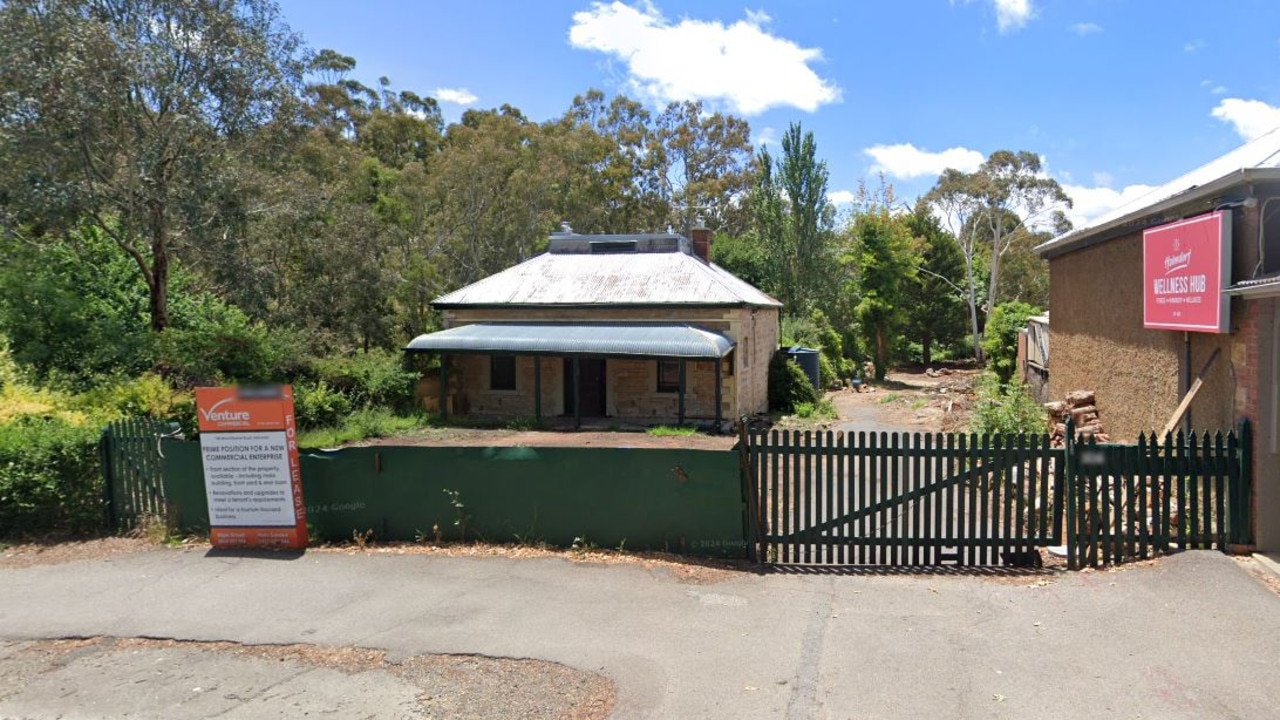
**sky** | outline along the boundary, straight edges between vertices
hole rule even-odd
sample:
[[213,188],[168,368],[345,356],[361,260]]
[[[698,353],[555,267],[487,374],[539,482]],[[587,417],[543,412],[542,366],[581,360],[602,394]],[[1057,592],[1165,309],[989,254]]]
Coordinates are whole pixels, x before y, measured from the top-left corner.
[[755,141],[778,154],[777,139],[793,122],[812,132],[830,172],[829,197],[838,204],[848,203],[861,182],[875,188],[882,173],[898,197],[909,201],[928,191],[944,168],[973,171],[991,151],[1034,151],[1075,202],[1069,216],[1079,226],[1280,124],[1280,3],[1276,0],[930,0],[784,1],[570,0],[278,0],[285,20],[314,49],[330,48],[357,59],[354,77],[368,84],[387,76],[395,87],[436,97],[450,122],[467,109],[513,105],[537,122],[558,117],[588,88],[626,94],[658,109],[671,101],[701,99],[707,107],[747,118]]

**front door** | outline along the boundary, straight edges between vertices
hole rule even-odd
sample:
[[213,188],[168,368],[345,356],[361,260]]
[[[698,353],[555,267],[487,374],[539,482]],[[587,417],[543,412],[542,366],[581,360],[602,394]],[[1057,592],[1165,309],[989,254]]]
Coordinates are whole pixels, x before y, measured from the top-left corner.
[[[579,382],[581,390],[581,416],[586,417],[603,417],[607,414],[605,408],[606,390],[606,361],[602,358],[579,358]],[[567,357],[564,361],[564,381],[565,415],[574,415],[574,401],[573,360]]]

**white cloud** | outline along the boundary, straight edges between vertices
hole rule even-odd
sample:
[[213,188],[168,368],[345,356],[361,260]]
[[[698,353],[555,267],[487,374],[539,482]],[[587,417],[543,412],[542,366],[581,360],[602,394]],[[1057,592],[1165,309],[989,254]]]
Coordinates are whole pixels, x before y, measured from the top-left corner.
[[1280,126],[1280,108],[1258,100],[1248,100],[1237,98],[1225,98],[1210,112],[1213,117],[1230,124],[1238,135],[1246,141],[1252,140]]
[[1214,95],[1220,95],[1225,94],[1229,91],[1225,86],[1217,85],[1210,90],[1210,93]]
[[853,203],[855,199],[854,193],[848,190],[838,190],[827,193],[827,197],[828,201],[836,205],[845,205]]
[[466,106],[473,104],[478,100],[477,96],[465,88],[438,88],[435,92],[436,97],[442,102]]
[[1193,53],[1205,48],[1207,45],[1205,41],[1198,39],[1189,41],[1184,44],[1184,51],[1188,53]]
[[589,9],[575,13],[568,40],[573,47],[606,53],[626,63],[632,88],[660,102],[704,100],[724,102],[736,112],[751,116],[775,107],[788,106],[811,112],[840,98],[840,89],[833,81],[820,77],[809,65],[822,59],[821,49],[800,47],[793,41],[773,35],[766,28],[770,18],[764,12],[747,12],[745,18],[729,24],[685,18],[673,25],[650,1],[642,0],[634,6],[617,0],[611,3],[594,2]]
[[778,132],[775,127],[767,126],[760,129],[756,134],[753,143],[756,147],[764,145],[773,144],[775,145],[779,143]]
[[1106,186],[1110,186],[1113,182],[1113,176],[1109,173],[1105,171],[1101,171],[1093,173],[1093,180],[1095,185]]
[[[1073,208],[1062,208],[1076,228],[1084,227],[1100,217],[1122,206],[1134,201],[1153,190],[1154,186],[1143,185],[1139,184],[1127,186],[1119,191],[1106,186],[1090,187],[1068,184],[1063,184],[1063,189],[1073,202]],[[1105,172],[1095,173],[1095,179],[1109,179],[1109,175]]]
[[905,180],[928,176],[940,175],[944,170],[951,168],[965,172],[974,172],[979,168],[985,159],[981,152],[963,147],[956,147],[937,152],[930,152],[920,149],[909,143],[892,145],[875,145],[863,151],[874,161],[872,171],[884,173],[889,176]]
[[1018,30],[1025,26],[1034,14],[1034,10],[1031,0],[992,0],[997,14],[997,24],[999,32],[1004,33]]
[[1070,30],[1074,33],[1080,36],[1084,36],[1101,32],[1103,27],[1093,22],[1083,22],[1070,26]]

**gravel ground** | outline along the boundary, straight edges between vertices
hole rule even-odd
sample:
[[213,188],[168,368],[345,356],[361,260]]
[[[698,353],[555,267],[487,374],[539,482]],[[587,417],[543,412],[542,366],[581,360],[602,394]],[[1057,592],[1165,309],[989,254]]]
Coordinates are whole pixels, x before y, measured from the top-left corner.
[[351,647],[338,648],[310,645],[259,645],[102,637],[83,639],[0,643],[0,715],[7,717],[46,716],[68,706],[99,718],[128,717],[164,710],[165,717],[198,717],[231,711],[242,717],[299,717],[312,714],[368,718],[526,718],[530,720],[599,720],[611,714],[616,693],[613,681],[597,673],[577,670],[550,661],[457,655],[419,655],[389,660],[385,651]]

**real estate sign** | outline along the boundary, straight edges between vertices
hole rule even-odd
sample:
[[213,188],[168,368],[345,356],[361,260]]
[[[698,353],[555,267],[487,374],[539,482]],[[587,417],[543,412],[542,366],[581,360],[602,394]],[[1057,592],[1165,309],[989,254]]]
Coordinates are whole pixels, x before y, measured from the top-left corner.
[[197,388],[196,393],[201,448],[209,515],[211,541],[214,547],[268,547],[305,548],[308,540],[297,448],[292,389],[288,385],[257,388]]
[[1143,235],[1144,281],[1144,328],[1217,333],[1229,333],[1229,299],[1222,294],[1229,283],[1231,256],[1231,215],[1223,210],[1148,229]]

